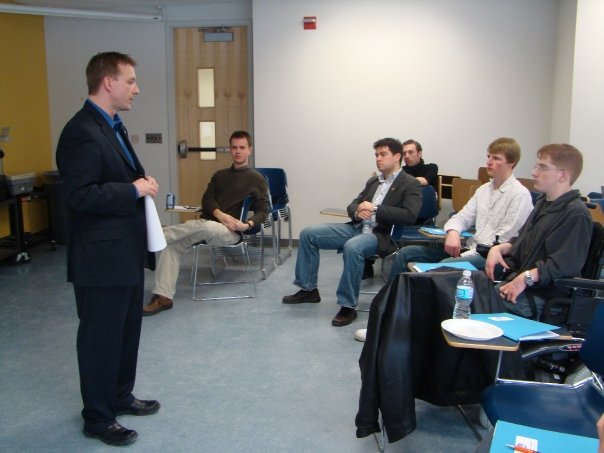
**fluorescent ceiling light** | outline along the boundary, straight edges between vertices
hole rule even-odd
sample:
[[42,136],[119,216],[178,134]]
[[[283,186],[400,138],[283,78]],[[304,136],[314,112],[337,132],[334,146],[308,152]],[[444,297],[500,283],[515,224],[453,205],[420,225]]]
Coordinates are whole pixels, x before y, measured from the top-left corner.
[[122,13],[89,10],[41,7],[35,7],[7,4],[0,4],[0,12],[9,13],[35,15],[51,16],[68,17],[90,19],[128,20],[135,21],[155,20],[159,21],[163,20],[161,13],[153,14],[144,14]]

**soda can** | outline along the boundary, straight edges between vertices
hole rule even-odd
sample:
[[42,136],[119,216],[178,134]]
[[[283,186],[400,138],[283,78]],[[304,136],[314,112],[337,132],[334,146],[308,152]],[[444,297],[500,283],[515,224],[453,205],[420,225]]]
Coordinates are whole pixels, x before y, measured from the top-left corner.
[[166,209],[173,209],[175,205],[175,195],[172,193],[168,193],[166,197]]

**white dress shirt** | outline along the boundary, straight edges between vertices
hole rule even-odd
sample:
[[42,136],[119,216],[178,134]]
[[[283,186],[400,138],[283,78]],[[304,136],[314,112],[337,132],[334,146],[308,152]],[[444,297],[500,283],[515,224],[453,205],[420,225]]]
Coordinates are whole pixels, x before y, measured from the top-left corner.
[[444,227],[444,231],[455,230],[461,232],[475,226],[476,234],[471,238],[467,238],[465,247],[470,249],[461,255],[475,254],[477,244],[492,245],[497,234],[501,243],[506,242],[517,235],[519,230],[524,224],[533,208],[531,196],[527,188],[522,185],[512,174],[497,190],[493,181],[486,183],[479,187],[473,196],[464,207],[447,222]]

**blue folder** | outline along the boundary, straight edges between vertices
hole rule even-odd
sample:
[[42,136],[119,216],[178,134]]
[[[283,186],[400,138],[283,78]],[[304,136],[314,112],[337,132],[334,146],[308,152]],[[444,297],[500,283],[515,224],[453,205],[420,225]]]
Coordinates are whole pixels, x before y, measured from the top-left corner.
[[[447,237],[446,236],[447,234],[445,230],[439,228],[427,227],[422,227],[419,229],[431,235]],[[469,238],[473,236],[474,234],[470,232],[466,231],[462,231],[460,235],[461,237],[465,238]]]
[[496,424],[492,442],[491,444],[490,453],[512,453],[513,449],[506,446],[515,444],[516,436],[521,436],[538,440],[538,451],[544,453],[597,452],[598,443],[598,439],[545,430],[507,422],[499,420]]
[[501,328],[504,336],[518,342],[522,337],[553,330],[560,328],[557,326],[535,321],[508,313],[487,313],[485,314],[471,314],[470,318],[474,320],[483,321]]
[[478,269],[468,261],[460,261],[458,262],[448,262],[426,263],[415,263],[413,268],[419,272],[424,272],[443,267],[448,268],[454,268],[458,269],[475,271]]

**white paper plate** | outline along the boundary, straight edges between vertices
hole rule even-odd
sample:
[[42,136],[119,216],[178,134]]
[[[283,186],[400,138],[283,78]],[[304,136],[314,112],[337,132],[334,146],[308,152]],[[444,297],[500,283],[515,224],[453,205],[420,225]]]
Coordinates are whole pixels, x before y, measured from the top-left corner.
[[488,340],[503,336],[503,330],[498,327],[488,323],[480,321],[468,319],[449,319],[441,322],[441,327],[447,331],[463,339],[476,340]]

